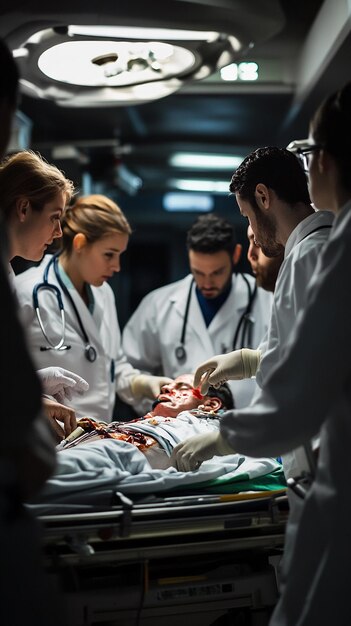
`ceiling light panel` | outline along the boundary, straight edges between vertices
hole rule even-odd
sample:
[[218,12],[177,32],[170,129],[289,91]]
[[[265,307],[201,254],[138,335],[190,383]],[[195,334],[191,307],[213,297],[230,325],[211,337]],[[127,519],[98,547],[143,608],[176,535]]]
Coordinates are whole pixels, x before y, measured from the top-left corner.
[[183,191],[193,191],[213,193],[229,193],[229,181],[208,180],[186,179],[173,179],[169,181],[169,186]]
[[243,159],[243,156],[236,156],[212,154],[190,153],[183,153],[179,152],[171,156],[169,162],[171,166],[184,168],[188,167],[192,168],[208,170],[234,170],[239,166]]
[[163,196],[163,207],[166,211],[173,212],[211,212],[214,208],[214,200],[212,196],[207,194],[176,192],[169,192]]

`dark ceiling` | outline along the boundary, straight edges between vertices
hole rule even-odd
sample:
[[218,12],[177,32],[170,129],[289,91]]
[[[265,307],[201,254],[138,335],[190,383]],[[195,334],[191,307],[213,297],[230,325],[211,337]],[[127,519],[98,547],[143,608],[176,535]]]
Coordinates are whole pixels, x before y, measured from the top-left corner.
[[[194,75],[183,76],[180,89],[167,97],[138,105],[121,105],[116,88],[116,100],[112,106],[63,106],[56,103],[50,90],[42,97],[35,96],[23,83],[20,110],[25,117],[19,117],[10,148],[14,150],[26,146],[38,151],[65,171],[82,193],[107,193],[119,202],[132,224],[134,233],[123,262],[124,271],[115,280],[119,298],[119,319],[123,324],[145,293],[160,285],[183,276],[188,270],[184,241],[186,230],[197,213],[165,213],[162,204],[163,193],[174,189],[172,181],[177,175],[185,179],[220,180],[225,183],[225,193],[212,195],[213,209],[234,221],[244,246],[246,239],[246,222],[234,208],[235,203],[227,191],[232,170],[197,169],[191,165],[179,171],[169,165],[169,157],[176,151],[218,154],[243,157],[257,147],[264,145],[286,146],[289,141],[307,136],[310,115],[323,97],[350,79],[351,5],[344,0],[187,0],[84,0],[61,0],[58,7],[48,1],[2,0],[0,7],[0,34],[13,50],[22,45],[32,33],[48,28],[54,29],[58,37],[66,24],[152,26],[215,31],[239,37],[243,48],[230,59],[236,62],[253,61],[259,64],[259,80],[255,82],[223,82],[216,68],[217,58],[208,54],[207,63],[213,74],[201,81]],[[18,58],[22,78],[36,82],[45,89],[41,76],[33,78],[34,64]],[[123,171],[140,178],[142,184],[139,190],[128,188],[121,177]]]
[[[174,190],[174,178],[229,181],[232,170],[215,171],[196,168],[191,164],[183,169],[171,167],[168,158],[177,151],[236,156],[242,158],[252,150],[263,145],[287,145],[291,140],[307,136],[309,117],[322,97],[348,80],[350,51],[350,6],[343,0],[212,0],[137,0],[133,2],[102,0],[98,3],[88,0],[84,4],[76,0],[62,0],[57,9],[42,0],[31,2],[17,0],[15,8],[2,1],[0,9],[0,32],[12,49],[19,48],[33,32],[54,27],[56,37],[60,37],[65,25],[74,23],[90,25],[98,24],[145,26],[214,30],[238,37],[242,43],[242,49],[232,55],[231,62],[256,61],[259,67],[259,81],[222,81],[218,69],[223,63],[212,51],[205,62],[212,69],[209,77],[199,80],[195,73],[182,76],[182,86],[170,96],[144,103],[122,105],[116,88],[116,101],[108,106],[63,106],[55,101],[50,90],[39,98],[23,84],[20,110],[30,122],[27,144],[61,167],[83,193],[100,192],[110,194],[119,200],[125,194],[122,206],[132,211],[136,222],[169,221],[177,222],[177,216],[163,216],[160,201],[161,193]],[[33,55],[29,60],[18,59],[22,77],[46,89]],[[222,196],[216,194],[214,208],[226,211]],[[129,185],[129,175],[138,177],[140,187]],[[11,148],[15,150],[21,133],[16,133]],[[181,216],[185,228],[188,217]],[[77,89],[77,98],[85,89]]]
[[[30,146],[61,165],[80,184],[83,171],[91,176],[92,189],[112,193],[118,191],[118,168],[122,164],[143,182],[137,196],[171,189],[175,173],[167,160],[176,150],[244,156],[259,145],[284,145],[293,139],[307,135],[309,115],[321,97],[348,78],[349,29],[344,0],[313,0],[292,2],[288,0],[178,0],[119,2],[101,0],[97,13],[96,2],[62,1],[57,10],[49,7],[47,2],[16,2],[16,8],[0,6],[0,35],[5,37],[11,47],[16,48],[29,34],[47,26],[58,26],[71,23],[150,25],[199,29],[218,29],[242,38],[243,50],[236,54],[235,62],[255,60],[259,65],[260,77],[257,82],[223,82],[215,70],[209,78],[202,80],[187,79],[179,90],[169,96],[143,104],[119,106],[118,101],[112,106],[93,106],[89,108],[60,106],[52,100],[31,97],[25,89],[20,108],[31,122]],[[214,179],[214,172],[195,170],[190,166],[176,173],[188,179]],[[216,179],[229,180],[231,173],[225,170],[216,172]],[[19,59],[21,71],[26,72],[26,65]]]

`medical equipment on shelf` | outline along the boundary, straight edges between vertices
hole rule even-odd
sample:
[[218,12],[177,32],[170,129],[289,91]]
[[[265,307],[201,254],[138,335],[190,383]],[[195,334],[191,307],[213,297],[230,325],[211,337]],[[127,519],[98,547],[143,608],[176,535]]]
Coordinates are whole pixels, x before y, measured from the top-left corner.
[[[49,282],[49,272],[51,267],[53,267],[54,272],[61,289],[68,299],[73,309],[81,331],[85,346],[84,351],[86,359],[90,362],[94,362],[97,357],[96,349],[90,343],[89,338],[85,329],[78,311],[73,299],[67,287],[61,278],[58,266],[58,258],[59,254],[55,254],[46,266],[43,276],[43,282],[36,284],[33,289],[33,304],[40,328],[48,344],[49,345],[40,347],[40,351],[53,350],[68,350],[72,346],[65,344],[65,331],[66,323],[64,306],[60,289],[55,285]],[[39,303],[39,291],[51,291],[56,297],[58,306],[60,311],[62,328],[61,337],[58,343],[54,344],[47,334],[41,317]]]
[[[245,347],[245,337],[247,340],[248,347],[251,347],[251,341],[252,327],[254,323],[254,319],[251,314],[252,307],[257,293],[257,287],[256,283],[252,291],[249,281],[243,273],[242,273],[241,275],[246,284],[248,292],[248,300],[247,305],[238,322],[234,335],[232,347],[233,351],[241,347]],[[183,324],[180,338],[180,342],[175,349],[175,356],[179,362],[185,361],[186,357],[185,340],[186,331],[188,320],[190,304],[194,280],[192,280],[189,289],[184,314]],[[240,330],[241,332],[241,341],[239,341]]]

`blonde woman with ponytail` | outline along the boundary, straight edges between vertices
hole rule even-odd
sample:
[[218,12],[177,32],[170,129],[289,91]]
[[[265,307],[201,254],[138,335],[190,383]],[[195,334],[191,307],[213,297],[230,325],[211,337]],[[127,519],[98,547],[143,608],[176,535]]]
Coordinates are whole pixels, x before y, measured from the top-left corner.
[[[116,395],[131,405],[136,398],[155,398],[168,378],[144,375],[130,365],[122,351],[115,299],[113,292],[107,281],[121,268],[121,256],[127,247],[131,230],[129,223],[120,208],[108,197],[101,195],[91,195],[77,199],[73,205],[67,208],[61,222],[62,232],[61,249],[56,256],[47,255],[39,267],[29,269],[16,277],[16,289],[19,296],[22,316],[27,327],[32,354],[38,367],[61,366],[76,373],[89,383],[89,390],[71,401],[78,417],[84,415],[105,421],[111,421]],[[64,309],[65,328],[63,333],[62,317],[56,289],[60,294]],[[33,306],[33,296],[36,292],[40,316],[39,320]]]

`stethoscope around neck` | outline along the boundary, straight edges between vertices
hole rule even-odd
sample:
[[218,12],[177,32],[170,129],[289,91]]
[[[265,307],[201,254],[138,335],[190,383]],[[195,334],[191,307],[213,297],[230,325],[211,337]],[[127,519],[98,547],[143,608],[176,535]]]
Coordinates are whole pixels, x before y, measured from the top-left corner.
[[[250,348],[252,341],[252,329],[254,322],[254,320],[251,314],[253,303],[255,299],[257,291],[257,283],[252,290],[249,281],[245,275],[241,274],[243,279],[246,284],[248,292],[248,298],[247,305],[238,322],[234,335],[232,347],[232,351],[238,349],[238,345],[245,346],[245,340],[246,338],[246,343]],[[190,284],[184,313],[183,324],[179,343],[175,349],[175,356],[179,362],[183,362],[186,360],[187,356],[185,345],[186,330],[188,321],[190,304],[194,282],[194,278]],[[242,340],[239,342],[240,335]]]
[[[46,266],[43,276],[43,281],[35,285],[33,289],[33,305],[38,321],[41,330],[48,345],[39,347],[41,351],[53,350],[60,351],[71,349],[71,345],[65,344],[66,317],[61,292],[57,286],[49,282],[48,278],[50,269],[52,266],[54,271],[57,281],[65,295],[69,300],[74,312],[79,325],[84,342],[84,354],[86,359],[90,362],[94,362],[97,357],[96,349],[91,344],[74,301],[67,287],[61,278],[58,266],[58,258],[59,254],[55,254]],[[61,319],[61,338],[56,344],[48,337],[41,316],[39,302],[39,293],[46,290],[51,292],[55,295],[60,313]]]

